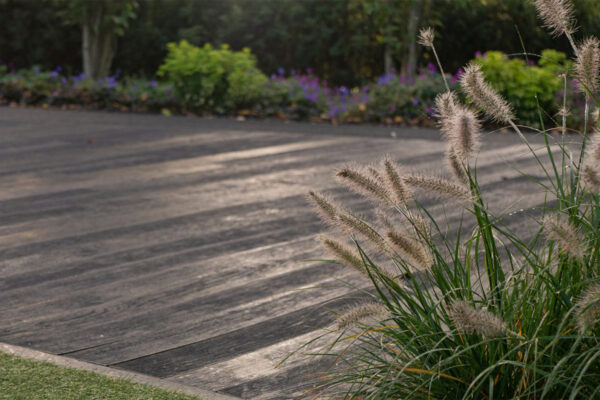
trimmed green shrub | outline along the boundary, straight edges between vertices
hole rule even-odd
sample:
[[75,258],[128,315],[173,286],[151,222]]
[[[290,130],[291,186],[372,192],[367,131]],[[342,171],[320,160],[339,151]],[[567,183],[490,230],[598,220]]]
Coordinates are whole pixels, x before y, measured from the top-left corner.
[[251,107],[260,97],[262,87],[267,83],[267,77],[256,68],[256,59],[247,48],[238,52],[230,50],[226,44],[219,49],[214,49],[210,44],[200,47],[192,45],[183,39],[180,43],[169,43],[167,56],[158,71],[158,75],[166,77],[173,84],[176,96],[186,107],[202,110],[209,110],[219,113]]

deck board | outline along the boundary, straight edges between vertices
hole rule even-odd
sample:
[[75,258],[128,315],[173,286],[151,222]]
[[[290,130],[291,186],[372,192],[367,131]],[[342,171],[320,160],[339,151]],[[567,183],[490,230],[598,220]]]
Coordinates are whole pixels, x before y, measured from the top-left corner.
[[[0,115],[0,341],[145,373],[246,398],[285,399],[304,394],[323,370],[314,359],[296,358],[274,370],[278,361],[333,320],[331,309],[339,309],[363,297],[355,289],[369,284],[344,267],[305,261],[322,256],[315,236],[324,228],[307,205],[305,193],[314,188],[342,198],[360,213],[369,214],[369,203],[337,186],[333,171],[349,162],[369,163],[389,153],[409,170],[441,173],[445,147],[437,130],[358,126],[338,126],[286,123],[279,121],[245,121],[94,112],[66,112],[2,107]],[[492,208],[506,213],[540,205],[544,198],[516,169],[544,178],[516,136],[487,134],[477,168]],[[447,216],[451,228],[457,223],[461,212],[450,202],[423,198],[434,214]],[[526,231],[524,219],[518,213],[505,219],[515,228]]]

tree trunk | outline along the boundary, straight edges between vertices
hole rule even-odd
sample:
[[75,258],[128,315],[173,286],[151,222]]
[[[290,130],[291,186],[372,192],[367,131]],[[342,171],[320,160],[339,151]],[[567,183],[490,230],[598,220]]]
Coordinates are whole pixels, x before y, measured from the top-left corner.
[[88,2],[84,2],[82,18],[82,40],[83,68],[86,76],[96,80],[106,77],[109,73],[116,49],[116,37],[112,31],[103,24],[104,14],[104,9],[102,1],[92,1]]
[[394,67],[393,60],[393,51],[390,45],[388,43],[385,47],[384,52],[384,64],[385,74],[390,74],[392,71]]
[[419,27],[419,24],[423,2],[422,0],[411,0],[411,5],[409,13],[407,32],[405,43],[405,47],[406,51],[402,68],[405,74],[411,77],[415,75],[417,64],[417,31]]

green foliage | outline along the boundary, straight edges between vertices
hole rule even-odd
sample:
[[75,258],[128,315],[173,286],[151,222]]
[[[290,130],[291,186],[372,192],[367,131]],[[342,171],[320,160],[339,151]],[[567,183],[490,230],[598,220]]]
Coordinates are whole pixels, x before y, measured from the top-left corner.
[[369,92],[368,111],[372,119],[381,121],[390,118],[401,117],[402,121],[412,118],[430,118],[427,113],[431,114],[433,109],[435,96],[446,90],[443,81],[441,74],[428,72],[419,74],[416,78],[408,78],[404,76],[386,75],[380,78],[377,84],[373,84]]
[[81,31],[72,25],[66,26],[58,13],[59,9],[54,3],[48,0],[0,0],[0,57],[5,64],[10,63],[16,68],[30,67],[34,65],[39,65],[46,69],[52,69],[60,65],[67,69],[77,71],[81,69]]
[[26,105],[58,106],[67,107],[73,106],[78,107],[83,106],[95,109],[150,111],[158,112],[166,108],[178,109],[179,105],[172,92],[172,87],[166,83],[160,83],[154,80],[125,78],[119,81],[113,76],[99,80],[88,79],[84,75],[70,76],[62,74],[58,71],[44,71],[37,67],[19,70],[7,74],[6,65],[0,65],[0,103],[14,103]]
[[[353,179],[351,174],[337,175],[348,179],[348,187],[364,195],[372,202],[373,214],[385,215],[387,222],[376,222],[340,207],[320,207],[328,212],[326,221],[345,236],[351,231],[354,255],[346,256],[340,251],[334,261],[360,269],[371,283],[370,300],[386,311],[387,316],[375,315],[360,319],[358,312],[350,312],[339,319],[338,329],[328,329],[323,333],[333,338],[320,350],[312,348],[307,352],[331,359],[331,367],[322,386],[334,398],[405,399],[548,399],[552,400],[597,398],[600,390],[600,268],[600,231],[600,185],[587,178],[584,185],[582,175],[598,177],[598,139],[584,140],[584,146],[565,147],[564,138],[554,141],[548,132],[544,131],[543,155],[515,128],[531,153],[531,159],[540,167],[540,175],[531,177],[531,185],[544,194],[545,203],[529,213],[532,229],[512,230],[502,215],[495,215],[491,210],[498,200],[485,195],[478,181],[477,156],[458,158],[453,181],[432,180],[426,185],[409,186],[411,181],[398,169],[380,169],[371,175],[377,178]],[[476,139],[469,133],[453,131],[447,135],[449,154]],[[451,199],[453,211],[439,209],[439,203],[424,200],[416,188]],[[465,304],[466,312],[453,311],[456,304]],[[398,185],[403,186],[403,197],[396,196]],[[394,241],[393,235],[405,237],[404,241]],[[592,146],[587,157],[583,149]],[[347,223],[352,217],[361,223]]]
[[[500,112],[505,100],[479,78],[478,74],[466,77],[471,105],[464,105],[452,94],[439,98],[440,125],[447,141],[447,164],[452,180],[403,173],[387,158],[379,170],[346,168],[336,174],[344,184],[372,201],[377,223],[310,192],[323,219],[344,236],[351,232],[354,249],[327,238],[323,243],[337,259],[333,261],[361,270],[373,286],[369,294],[373,304],[352,309],[338,318],[337,329],[326,329],[333,338],[320,353],[333,361],[323,386],[332,397],[383,399],[481,399],[550,400],[599,398],[600,390],[600,230],[600,142],[596,128],[590,133],[587,122],[580,130],[582,140],[567,144],[564,135],[554,139],[541,120],[542,140],[533,145],[507,113]],[[486,195],[478,179],[477,151],[479,136],[478,110],[503,121],[519,136],[541,173],[526,177],[545,200],[542,204],[523,211],[531,223],[525,227],[491,211],[503,202]],[[538,67],[510,59],[499,51],[477,58],[487,79],[512,102],[513,108],[527,120],[534,106],[539,116],[542,104],[550,104],[561,83],[556,74],[570,70],[568,60],[558,52],[545,51]],[[421,200],[422,190],[454,202],[448,215],[444,202]],[[599,74],[594,62],[584,65],[587,73]],[[514,177],[524,175],[516,169]]]
[[[138,18],[124,20],[128,27],[123,36],[119,37],[114,67],[127,75],[153,76],[166,54],[166,43],[182,40],[201,46],[208,42],[216,48],[227,42],[235,51],[248,46],[257,57],[259,68],[267,74],[274,73],[278,68],[304,70],[311,67],[316,74],[335,85],[357,86],[368,83],[384,72],[384,52],[387,45],[392,51],[392,58],[398,69],[406,51],[405,39],[407,7],[414,2],[405,0],[252,0],[252,7],[246,6],[245,0],[142,0],[134,11]],[[521,49],[517,27],[528,51],[535,53],[550,47],[571,54],[566,40],[549,38],[539,26],[531,1],[514,0],[424,0],[422,25],[434,25],[440,55],[449,71],[454,71],[473,57],[474,52],[492,49],[509,52]],[[4,62],[13,62],[18,69],[37,64],[49,69],[60,65],[75,73],[81,70],[81,32],[72,24],[64,24],[63,14],[72,0],[63,0],[61,5],[54,0],[0,0],[0,55]],[[581,35],[600,34],[600,8],[596,0],[575,0]],[[419,49],[421,65],[431,60],[432,54],[426,49]],[[67,20],[74,21],[72,12]]]
[[566,73],[569,69],[570,63],[564,54],[556,51],[543,50],[539,65],[528,65],[524,60],[516,58],[509,58],[506,54],[496,51],[490,51],[475,59],[475,62],[480,64],[485,75],[493,87],[501,93],[513,106],[517,114],[519,123],[532,126],[539,126],[538,103],[547,115],[553,116],[560,106],[556,94],[561,89],[562,81],[559,77],[559,73]]
[[254,102],[258,100],[262,88],[268,79],[256,68],[256,60],[247,47],[239,52],[231,51],[225,44],[219,49],[213,49],[210,44],[200,47],[192,45],[183,39],[180,43],[169,43],[167,56],[158,71],[158,75],[166,77],[174,86],[176,94],[185,105],[192,108],[215,111],[220,113],[252,106]]
[[139,5],[137,0],[95,0],[92,2],[85,0],[52,0],[58,8],[57,15],[61,17],[64,23],[77,25],[82,23],[82,16],[87,13],[90,13],[96,10],[100,11],[98,14],[101,21],[93,21],[97,30],[108,30],[118,36],[123,36],[131,21],[137,17],[136,11]]

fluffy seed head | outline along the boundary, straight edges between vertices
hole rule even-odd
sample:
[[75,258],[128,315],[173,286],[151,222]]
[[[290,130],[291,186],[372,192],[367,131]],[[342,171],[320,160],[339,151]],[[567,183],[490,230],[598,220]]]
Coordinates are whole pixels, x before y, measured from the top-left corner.
[[600,132],[594,131],[587,146],[584,162],[581,170],[582,178],[586,188],[591,191],[598,193],[600,192],[600,172],[598,168],[600,164]]
[[436,116],[440,119],[444,119],[452,116],[454,112],[454,108],[459,104],[458,99],[454,91],[449,91],[438,94],[436,97],[435,102]]
[[598,125],[600,118],[600,109],[596,107],[592,112],[591,115],[595,127],[598,127]]
[[356,269],[362,273],[365,273],[365,268],[361,258],[357,251],[342,243],[338,241],[327,236],[323,235],[320,238],[322,244],[325,249],[337,259],[343,262],[343,263]]
[[418,43],[424,46],[428,47],[432,47],[433,45],[434,39],[435,37],[434,30],[430,27],[426,28],[424,28],[420,30],[418,39]]
[[594,284],[585,289],[581,294],[581,295],[575,306],[575,316],[577,325],[580,332],[584,334],[587,329],[595,324],[600,316],[600,284]]
[[596,92],[599,86],[600,60],[600,41],[594,37],[589,37],[583,41],[583,42],[579,47],[575,66],[577,79],[579,83],[578,87],[584,94],[589,95]]
[[338,317],[336,323],[339,330],[345,329],[354,325],[364,319],[375,317],[384,317],[389,315],[389,310],[384,305],[377,303],[366,303],[352,307]]
[[496,121],[504,123],[509,123],[514,119],[514,115],[509,104],[495,91],[485,79],[480,66],[475,63],[471,63],[466,67],[464,72],[461,76],[460,81],[461,88],[469,98],[489,116]]
[[412,195],[409,188],[405,184],[401,176],[399,167],[388,157],[383,159],[383,165],[385,172],[385,177],[388,188],[388,192],[392,193],[396,202],[402,205],[406,206],[409,200]]
[[573,14],[573,4],[568,0],[535,0],[535,4],[539,16],[544,22],[545,26],[550,30],[553,35],[558,36],[565,34],[571,34],[576,31],[575,24],[575,20]]
[[600,172],[595,168],[589,164],[585,164],[582,168],[583,181],[585,186],[588,190],[596,193],[600,193]]
[[327,223],[331,226],[337,226],[338,219],[338,215],[345,212],[341,207],[337,205],[331,200],[326,196],[318,192],[310,191],[308,194],[308,200],[314,205],[317,212],[320,217],[323,221]]
[[469,179],[467,175],[461,160],[456,154],[455,150],[451,146],[447,152],[447,157],[446,157],[449,169],[456,181],[462,185],[469,186]]
[[404,177],[404,182],[408,185],[417,188],[426,190],[448,198],[453,198],[459,200],[469,202],[474,200],[470,192],[465,187],[457,185],[447,180],[435,177],[431,177],[418,175],[409,175]]
[[596,131],[591,135],[587,148],[585,159],[587,164],[600,165],[600,132]]
[[343,213],[345,214],[340,214],[338,218],[341,224],[346,227],[349,233],[355,233],[359,234],[380,249],[387,252],[387,247],[384,240],[379,233],[366,222],[360,218],[350,213]]
[[[369,276],[367,269],[360,256],[356,250],[345,244],[327,236],[323,235],[320,238],[323,246],[331,255],[344,264],[354,269],[366,277]],[[395,280],[399,275],[394,273],[382,268],[377,268],[377,272],[391,280]]]
[[565,253],[574,258],[582,260],[586,253],[584,237],[578,232],[575,226],[564,217],[546,215],[543,220],[543,230],[549,240],[555,241]]
[[387,234],[388,239],[395,249],[399,251],[400,255],[408,259],[417,267],[422,270],[430,268],[433,262],[429,252],[421,242],[404,233],[391,230]]
[[571,114],[569,109],[565,107],[561,107],[557,113],[556,115],[562,117],[567,117]]
[[385,187],[376,180],[360,172],[356,169],[351,167],[345,167],[338,171],[336,175],[340,181],[353,190],[383,204],[391,204],[390,197]]
[[451,129],[446,133],[456,156],[464,160],[468,159],[473,153],[477,151],[480,145],[480,123],[474,112],[464,107],[455,107],[455,114],[451,117],[451,121],[449,125]]
[[460,300],[455,300],[447,307],[447,313],[456,329],[459,331],[471,334],[478,334],[485,337],[500,337],[506,335],[509,331],[504,322],[497,316],[486,310],[477,309],[467,302]]
[[373,179],[377,181],[380,184],[385,184],[385,181],[381,174],[379,170],[373,166],[369,166],[368,165],[367,170]]

